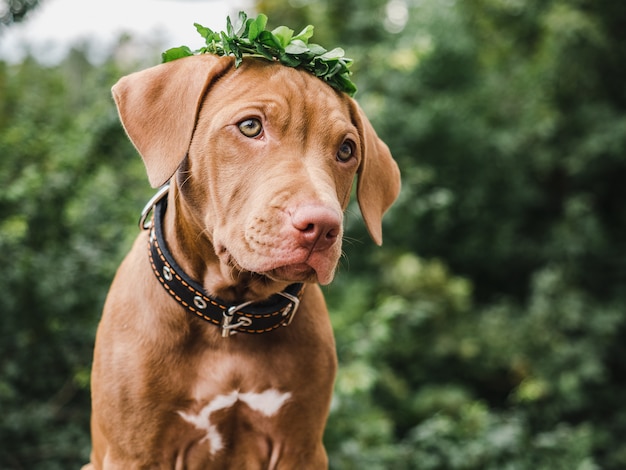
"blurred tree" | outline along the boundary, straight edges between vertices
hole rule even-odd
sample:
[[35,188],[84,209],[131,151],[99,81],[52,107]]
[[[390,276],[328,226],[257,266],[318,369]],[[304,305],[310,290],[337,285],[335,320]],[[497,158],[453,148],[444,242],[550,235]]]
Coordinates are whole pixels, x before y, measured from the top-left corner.
[[13,23],[23,21],[27,14],[27,13],[39,6],[40,0],[0,0],[0,35],[2,32],[2,28],[3,28]]
[[0,249],[5,255],[3,265],[3,294],[0,298],[0,435],[0,469],[55,469],[78,468],[87,461],[89,449],[88,423],[90,410],[88,386],[95,328],[107,288],[118,263],[131,241],[136,212],[150,192],[142,165],[119,124],[109,91],[111,85],[121,73],[117,66],[95,67],[87,61],[83,52],[76,50],[58,67],[43,67],[31,58],[16,66],[0,64]]

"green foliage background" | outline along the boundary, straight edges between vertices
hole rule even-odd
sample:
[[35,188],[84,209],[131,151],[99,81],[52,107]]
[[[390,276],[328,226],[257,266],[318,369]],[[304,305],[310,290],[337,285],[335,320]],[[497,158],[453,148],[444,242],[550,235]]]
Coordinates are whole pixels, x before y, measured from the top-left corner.
[[[626,184],[626,3],[609,0],[491,0],[439,1],[326,0],[290,2],[267,0],[256,2],[274,27],[284,23],[298,30],[310,23],[317,25],[314,40],[327,48],[341,45],[353,59],[357,97],[402,168],[404,187],[399,201],[385,219],[385,245],[378,249],[369,241],[355,205],[348,210],[345,252],[337,279],[327,290],[341,363],[326,439],[332,469],[580,469],[626,469],[626,288]],[[116,267],[136,234],[136,214],[151,193],[142,164],[120,127],[108,90],[121,74],[158,63],[158,53],[131,64],[120,60],[115,50],[104,64],[90,64],[85,51],[73,50],[59,66],[43,66],[31,57],[16,65],[0,63],[0,251],[3,255],[0,333],[0,469],[62,469],[78,467],[88,459],[89,375],[93,338],[104,297]]]

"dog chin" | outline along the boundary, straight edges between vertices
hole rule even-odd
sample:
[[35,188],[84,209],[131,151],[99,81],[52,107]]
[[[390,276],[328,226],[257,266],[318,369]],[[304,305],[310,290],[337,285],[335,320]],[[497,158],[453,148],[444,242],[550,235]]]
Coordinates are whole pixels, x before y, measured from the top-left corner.
[[278,281],[293,282],[318,282],[316,271],[309,265],[303,263],[301,264],[296,264],[283,266],[275,268],[264,274],[268,277]]
[[323,285],[329,284],[334,279],[334,269],[328,272],[318,271],[310,265],[305,263],[298,263],[275,268],[263,274],[272,279],[277,281],[290,282],[319,283]]

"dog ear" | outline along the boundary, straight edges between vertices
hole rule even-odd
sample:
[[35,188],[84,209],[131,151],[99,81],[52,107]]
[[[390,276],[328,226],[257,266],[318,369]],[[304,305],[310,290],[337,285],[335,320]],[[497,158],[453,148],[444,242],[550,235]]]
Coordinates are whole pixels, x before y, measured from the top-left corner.
[[157,187],[168,181],[175,172],[187,153],[195,126],[200,106],[208,88],[214,80],[223,74],[233,63],[232,58],[220,58],[210,55],[199,55],[179,59],[140,71],[121,78],[111,89],[118,110],[119,116],[128,136],[142,157],[152,186]]
[[359,206],[369,234],[376,244],[382,245],[382,217],[399,195],[401,183],[399,169],[390,152],[389,148],[377,135],[373,127],[356,101],[352,100],[353,106],[353,117],[360,135],[362,160],[358,169],[357,196]]

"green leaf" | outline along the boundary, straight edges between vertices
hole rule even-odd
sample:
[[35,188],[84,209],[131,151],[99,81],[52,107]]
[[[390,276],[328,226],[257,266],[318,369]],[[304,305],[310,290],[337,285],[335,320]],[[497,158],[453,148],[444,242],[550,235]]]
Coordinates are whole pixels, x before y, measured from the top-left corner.
[[226,33],[222,33],[222,34],[226,34],[228,37],[232,37],[236,36],[230,17],[229,15],[227,18],[227,29]]
[[194,25],[196,29],[201,36],[206,39],[207,44],[212,41],[215,34],[211,29],[203,26],[198,23],[194,23]]
[[309,47],[310,52],[316,56],[321,56],[327,52],[327,50],[321,46],[317,44],[308,44],[308,49]]
[[358,90],[355,84],[344,74],[335,77],[337,85],[335,88],[342,90],[350,96],[354,96]]
[[343,68],[341,63],[335,62],[331,62],[330,61],[329,66],[330,69],[326,75],[329,78],[333,77],[337,74],[341,72]]
[[169,62],[178,59],[194,55],[190,48],[187,46],[181,46],[179,47],[171,48],[162,53],[162,59],[163,63]]
[[230,38],[225,32],[221,32],[221,40],[223,48],[225,55],[229,55],[232,51],[230,47]]
[[316,76],[320,77],[324,77],[328,72],[330,68],[328,62],[316,61],[314,67],[312,71]]
[[273,49],[279,50],[283,49],[277,37],[271,32],[266,30],[261,32],[258,37],[258,42],[269,47]]
[[278,40],[281,47],[283,50],[291,42],[293,35],[294,31],[286,26],[279,26],[271,32],[276,38]]
[[250,25],[250,29],[248,34],[248,38],[252,41],[256,39],[261,32],[265,30],[268,18],[263,14],[259,14],[256,19]]
[[290,67],[297,67],[301,65],[301,61],[296,57],[293,56],[289,54],[281,54],[279,58],[279,59],[281,63]]
[[345,53],[343,49],[339,47],[336,48],[331,50],[323,54],[320,58],[320,59],[325,60],[331,60],[340,58],[344,57]]
[[313,36],[314,29],[314,25],[309,25],[303,29],[297,36],[293,37],[292,41],[296,40],[300,40],[304,42],[306,44],[308,44],[308,40]]
[[[249,24],[247,20],[247,15],[244,11],[240,11],[238,15],[239,22],[241,26],[235,35],[240,37],[245,34],[245,31],[249,28]],[[227,26],[230,21],[230,19],[228,16],[227,21]]]
[[299,40],[292,40],[285,48],[285,52],[288,54],[292,54],[296,55],[303,54],[310,51],[308,47],[303,41]]
[[257,43],[256,46],[256,53],[264,57],[269,60],[273,60],[274,58],[273,54],[271,52],[267,47],[262,44]]

